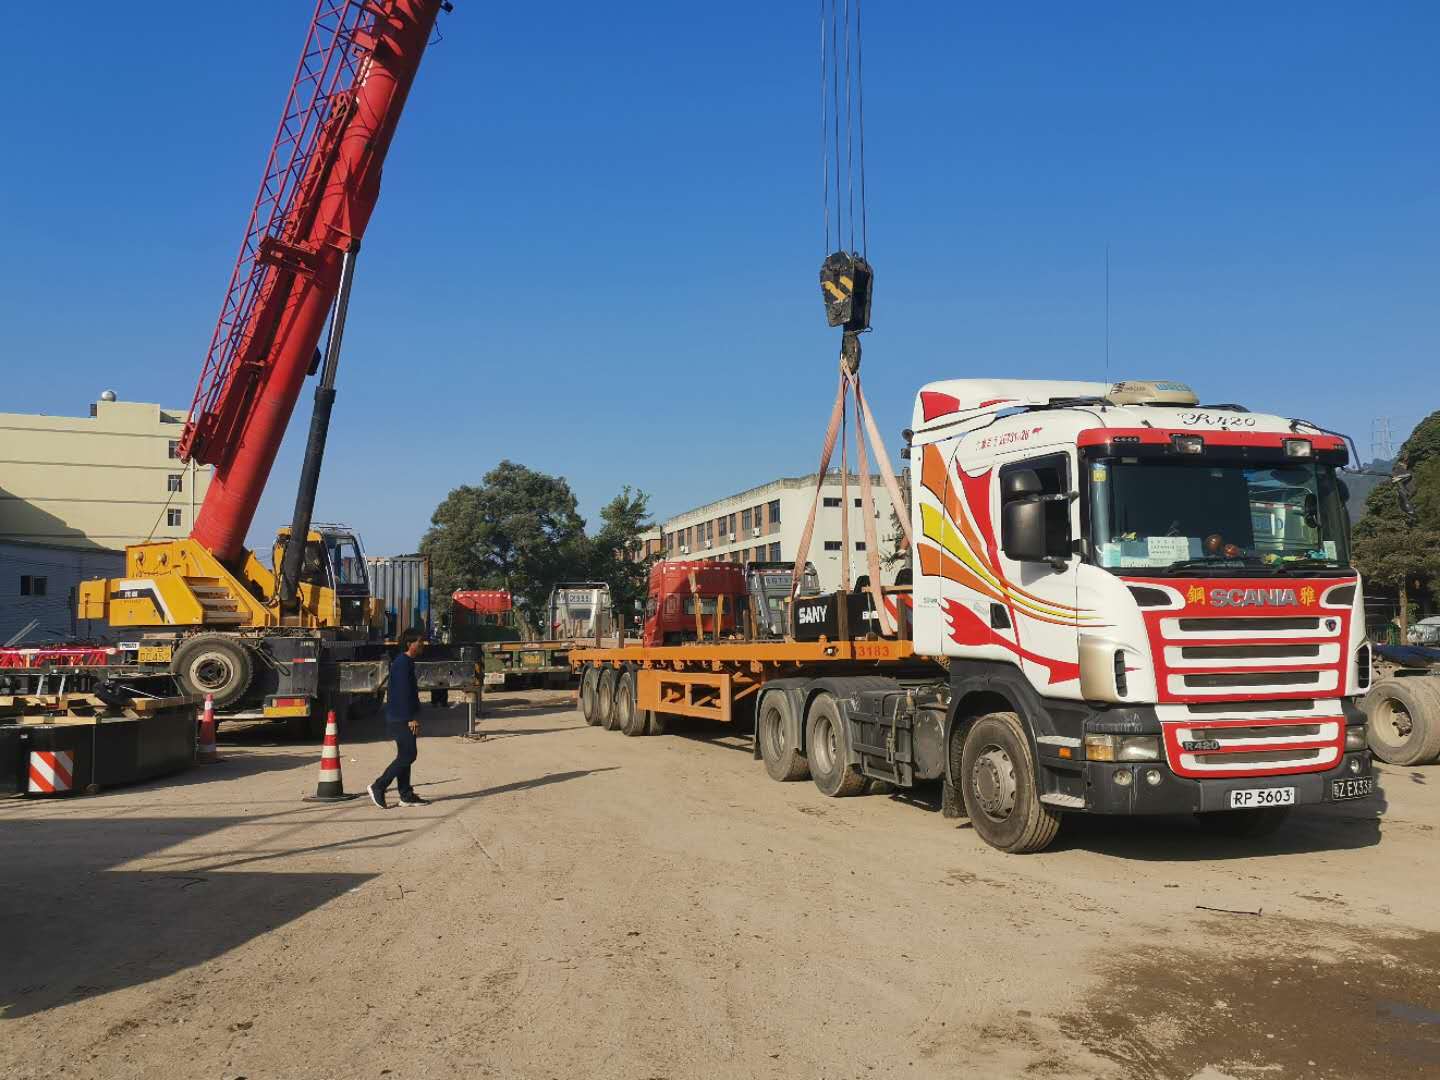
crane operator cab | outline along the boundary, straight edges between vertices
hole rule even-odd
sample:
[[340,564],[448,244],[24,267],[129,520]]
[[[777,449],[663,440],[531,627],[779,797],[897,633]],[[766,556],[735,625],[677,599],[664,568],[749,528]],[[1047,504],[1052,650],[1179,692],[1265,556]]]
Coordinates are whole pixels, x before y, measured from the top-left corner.
[[[372,604],[371,589],[359,537],[351,528],[341,525],[315,523],[311,527],[302,557],[299,585],[301,607],[317,626],[342,630],[368,632],[372,629],[383,631],[383,617],[378,603]],[[273,550],[273,566],[280,567],[291,530],[285,527],[278,530]]]

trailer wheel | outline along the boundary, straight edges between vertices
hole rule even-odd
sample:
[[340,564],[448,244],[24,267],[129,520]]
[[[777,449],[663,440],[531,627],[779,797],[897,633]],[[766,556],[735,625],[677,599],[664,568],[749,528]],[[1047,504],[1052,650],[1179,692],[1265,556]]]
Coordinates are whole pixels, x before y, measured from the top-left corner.
[[1408,676],[1382,680],[1374,685],[1364,699],[1369,747],[1385,763],[1406,766],[1430,763],[1440,756],[1440,679],[1427,676]]
[[1037,771],[1026,733],[1015,712],[994,712],[977,719],[967,733],[961,755],[961,775],[957,778],[970,822],[981,839],[997,849],[1011,853],[1029,853],[1042,850],[1054,840],[1060,826],[1060,816],[1040,802],[1036,783]]
[[646,719],[646,734],[656,736],[665,734],[667,727],[667,714],[654,710],[645,710],[644,714]]
[[810,775],[810,766],[805,754],[795,747],[788,745],[791,726],[791,707],[789,697],[782,692],[772,692],[766,695],[757,719],[755,737],[758,741],[762,759],[768,774],[775,781],[786,782],[807,779]]
[[216,710],[228,707],[241,699],[249,688],[253,677],[254,661],[250,651],[238,638],[219,633],[201,633],[186,639],[175,651],[172,661],[172,671],[185,693],[202,697],[210,693]]
[[634,672],[626,670],[617,681],[615,705],[616,715],[616,727],[629,737],[641,736],[648,733],[648,720],[646,714],[638,709],[636,699],[636,678]]
[[810,773],[818,789],[828,797],[844,797],[858,794],[864,787],[865,777],[848,762],[848,736],[845,723],[833,696],[828,693],[821,693],[810,703],[806,746]]
[[1291,807],[1262,807],[1225,811],[1217,811],[1194,815],[1201,826],[1216,835],[1233,838],[1257,838],[1267,836],[1278,830],[1289,819]]
[[598,706],[598,684],[600,673],[599,669],[593,664],[586,667],[581,680],[579,696],[580,710],[587,724],[594,726],[599,723]]
[[617,671],[611,667],[605,667],[601,672],[597,686],[597,716],[599,725],[608,730],[615,730],[614,696]]

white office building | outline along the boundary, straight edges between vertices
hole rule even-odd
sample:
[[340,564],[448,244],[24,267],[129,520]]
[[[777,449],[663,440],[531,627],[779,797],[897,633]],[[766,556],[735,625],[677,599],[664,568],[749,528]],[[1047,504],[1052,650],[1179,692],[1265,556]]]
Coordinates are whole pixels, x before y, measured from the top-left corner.
[[[816,473],[808,476],[778,479],[671,517],[662,524],[662,541],[665,558],[710,558],[735,562],[794,561],[816,486]],[[842,491],[841,477],[837,469],[826,476],[808,556],[817,570],[822,590],[831,591],[841,587],[841,558],[849,558],[852,580],[869,573],[867,544],[858,475],[850,476],[847,507]],[[892,501],[880,475],[872,477],[876,533],[882,564],[882,580],[892,582],[896,567],[884,568],[884,561],[894,552]],[[849,519],[849,552],[845,551],[842,536],[842,513]]]

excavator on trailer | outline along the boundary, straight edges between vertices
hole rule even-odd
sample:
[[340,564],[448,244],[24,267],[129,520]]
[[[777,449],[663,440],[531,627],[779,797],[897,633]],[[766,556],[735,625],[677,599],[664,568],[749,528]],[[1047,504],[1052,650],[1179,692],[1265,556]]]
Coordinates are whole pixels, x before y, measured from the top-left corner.
[[[78,594],[79,618],[107,620],[112,629],[136,631],[136,663],[169,669],[186,693],[211,695],[219,709],[255,708],[270,718],[305,716],[337,694],[374,692],[383,678],[383,614],[370,593],[360,541],[352,529],[312,521],[356,259],[379,192],[382,166],[438,15],[452,8],[447,0],[318,0],[179,444],[180,457],[214,467],[214,477],[188,537],[128,546],[124,577],[83,583]],[[318,372],[313,411],[292,522],[278,532],[268,566],[244,542],[304,382]],[[464,664],[439,673],[441,690],[462,680]]]

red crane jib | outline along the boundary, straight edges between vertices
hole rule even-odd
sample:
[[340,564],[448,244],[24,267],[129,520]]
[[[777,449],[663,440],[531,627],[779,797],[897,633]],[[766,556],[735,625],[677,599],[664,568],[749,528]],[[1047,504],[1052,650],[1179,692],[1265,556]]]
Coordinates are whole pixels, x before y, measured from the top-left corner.
[[343,253],[360,242],[378,196],[382,165],[443,0],[320,0],[282,119],[181,442],[181,455],[216,468],[190,535],[225,563],[237,560],[304,381],[309,372],[339,286]]

